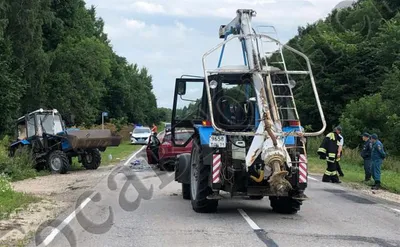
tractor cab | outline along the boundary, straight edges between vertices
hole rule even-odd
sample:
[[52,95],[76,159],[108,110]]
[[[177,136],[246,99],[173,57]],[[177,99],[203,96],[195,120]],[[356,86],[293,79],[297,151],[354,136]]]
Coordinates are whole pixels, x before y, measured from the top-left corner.
[[19,118],[16,122],[17,128],[17,142],[24,140],[28,140],[34,137],[42,137],[44,134],[55,135],[64,131],[65,127],[61,116],[57,110],[46,110],[40,109],[30,113],[24,116]]

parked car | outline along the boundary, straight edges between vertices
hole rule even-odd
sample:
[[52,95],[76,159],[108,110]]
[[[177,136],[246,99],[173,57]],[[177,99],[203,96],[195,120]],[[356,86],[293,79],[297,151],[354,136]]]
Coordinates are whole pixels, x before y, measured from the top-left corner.
[[170,132],[171,130],[171,123],[165,123],[165,132]]
[[148,144],[149,140],[149,138],[151,135],[151,131],[149,127],[136,127],[131,134],[131,144],[140,144],[144,145]]
[[[147,146],[146,151],[149,164],[158,164],[160,170],[173,170],[175,162],[177,155],[184,153],[191,153],[192,145],[192,140],[189,141],[186,146],[182,147],[174,146],[171,139],[171,132],[166,132],[159,140],[156,135],[152,135]],[[175,132],[175,142],[180,145],[185,144],[191,137],[194,131],[183,130]]]

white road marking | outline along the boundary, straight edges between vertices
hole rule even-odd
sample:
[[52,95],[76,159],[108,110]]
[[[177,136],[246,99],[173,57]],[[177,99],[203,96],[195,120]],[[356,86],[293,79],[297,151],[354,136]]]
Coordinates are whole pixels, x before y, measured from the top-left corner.
[[127,160],[124,164],[124,166],[127,166],[130,162],[135,156],[148,146],[144,145],[146,146],[143,146],[137,151],[127,159]]
[[399,213],[400,213],[400,210],[399,209],[391,208],[390,209]]
[[308,176],[308,178],[315,181],[319,181],[319,180],[310,176]]
[[46,238],[43,242],[42,245],[46,246],[50,244],[54,239],[57,235],[59,233],[63,230],[63,228],[71,222],[73,218],[75,218],[77,213],[79,213],[91,200],[92,195],[84,200],[76,210],[75,210],[66,218],[64,220],[58,227],[52,230],[52,231]]
[[[51,232],[45,239],[40,246],[46,246],[50,244],[55,238],[63,229],[66,225],[68,225],[85,206],[90,202],[92,197],[94,196],[96,192],[95,192],[87,198],[80,204],[78,208],[73,211],[69,216],[65,218],[61,224],[56,228],[51,231]],[[128,159],[124,164],[125,167],[137,154],[143,150],[146,146],[144,146],[141,148],[128,158]]]
[[246,221],[251,227],[254,230],[261,230],[261,228],[246,214],[242,209],[238,209],[239,212]]

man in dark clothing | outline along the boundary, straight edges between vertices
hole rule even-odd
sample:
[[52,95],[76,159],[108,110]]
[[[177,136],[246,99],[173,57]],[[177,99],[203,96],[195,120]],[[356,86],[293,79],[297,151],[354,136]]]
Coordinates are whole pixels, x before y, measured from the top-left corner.
[[362,136],[362,138],[364,142],[363,148],[361,152],[361,157],[362,157],[364,161],[365,179],[364,181],[366,182],[370,181],[372,175],[371,172],[371,165],[372,167],[371,159],[372,143],[370,139],[370,135],[368,133],[364,133]]
[[325,182],[341,183],[338,176],[337,166],[338,152],[341,138],[340,137],[336,132],[331,132],[326,136],[322,142],[320,147],[317,152],[320,157],[320,159],[326,159],[327,163],[327,168],[323,176],[322,181]]
[[373,190],[376,190],[380,188],[381,182],[381,168],[383,161],[386,157],[386,153],[385,153],[383,145],[379,140],[377,135],[373,134],[372,136],[371,134],[372,149],[371,153],[372,173],[373,178],[375,182],[375,183],[372,187]]

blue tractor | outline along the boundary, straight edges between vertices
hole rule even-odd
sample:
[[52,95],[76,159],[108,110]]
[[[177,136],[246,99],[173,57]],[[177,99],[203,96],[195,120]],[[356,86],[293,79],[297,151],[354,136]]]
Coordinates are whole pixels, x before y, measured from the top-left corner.
[[17,140],[10,145],[9,149],[11,158],[20,151],[27,148],[32,154],[36,164],[36,168],[41,168],[45,167],[55,173],[65,174],[69,171],[73,157],[78,157],[78,162],[82,164],[86,169],[93,170],[98,168],[101,163],[101,152],[105,151],[108,146],[119,146],[122,138],[119,136],[113,136],[110,130],[89,130],[67,129],[61,115],[56,109],[50,110],[39,109],[24,116],[19,118],[16,123],[17,127]]

